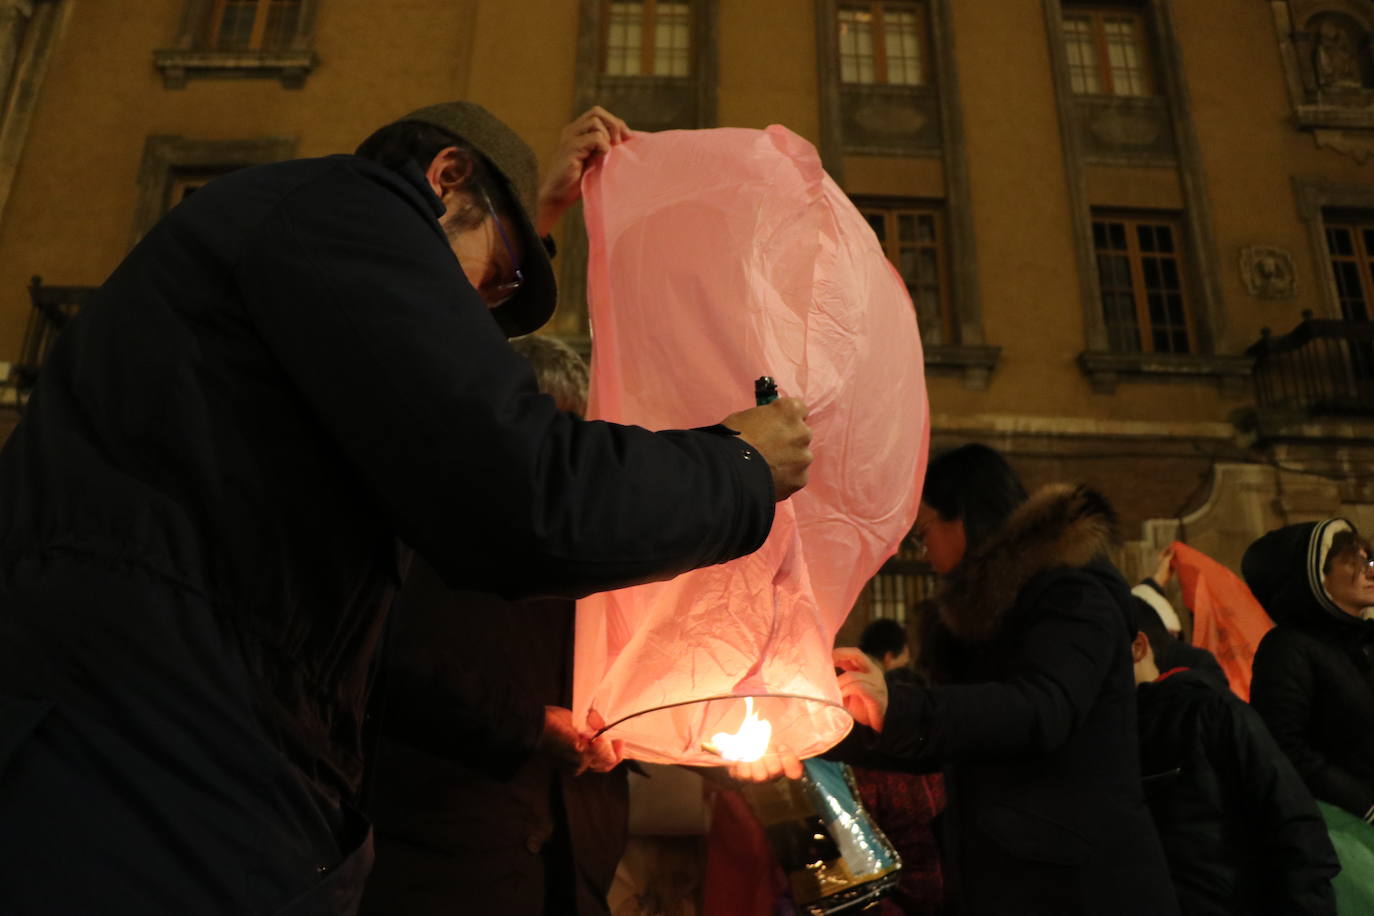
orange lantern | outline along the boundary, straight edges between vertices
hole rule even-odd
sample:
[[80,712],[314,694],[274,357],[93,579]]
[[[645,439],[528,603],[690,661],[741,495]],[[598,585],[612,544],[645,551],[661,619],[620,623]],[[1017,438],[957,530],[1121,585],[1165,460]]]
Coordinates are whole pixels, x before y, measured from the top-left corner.
[[578,603],[574,689],[574,716],[622,742],[627,756],[648,761],[710,765],[785,748],[805,758],[840,741],[853,724],[841,704],[831,659],[833,639],[859,592],[910,529],[915,516],[929,439],[921,347],[911,300],[868,223],[823,170],[814,146],[777,125],[765,131],[730,129],[639,134],[613,149],[583,183],[590,249],[588,295],[594,343],[590,415],[656,429],[706,426],[752,402],[755,377],[771,374],[783,392],[809,404],[815,458],[808,488],[778,506],[772,532],[759,552],[662,582],[596,595]]

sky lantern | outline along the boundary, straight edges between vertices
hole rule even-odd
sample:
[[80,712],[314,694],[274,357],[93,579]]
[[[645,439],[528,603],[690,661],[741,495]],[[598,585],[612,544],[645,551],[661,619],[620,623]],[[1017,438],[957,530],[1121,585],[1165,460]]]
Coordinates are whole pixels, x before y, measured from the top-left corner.
[[589,245],[588,301],[594,344],[590,416],[657,429],[705,426],[754,403],[756,378],[772,375],[781,393],[808,402],[815,457],[808,487],[780,505],[764,547],[750,556],[661,582],[594,595],[578,603],[573,712],[578,721],[622,742],[626,756],[652,762],[709,765],[756,758],[781,746],[806,758],[841,740],[853,724],[840,702],[831,656],[834,637],[863,586],[897,547],[914,522],[930,434],[921,349],[912,301],[867,222],[823,169],[814,146],[779,125],[762,131],[742,129],[640,133],[612,150],[583,182]]

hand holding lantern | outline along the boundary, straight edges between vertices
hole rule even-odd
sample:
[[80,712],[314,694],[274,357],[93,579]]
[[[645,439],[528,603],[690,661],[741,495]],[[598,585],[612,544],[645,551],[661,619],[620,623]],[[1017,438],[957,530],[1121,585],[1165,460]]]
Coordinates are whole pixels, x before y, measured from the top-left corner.
[[806,405],[796,398],[782,398],[765,405],[733,413],[723,421],[724,425],[735,431],[764,458],[772,472],[776,501],[785,499],[806,486],[808,469],[812,461],[810,446],[812,435],[806,420],[808,413]]
[[845,707],[857,722],[881,733],[888,703],[888,691],[884,673],[865,652],[856,648],[842,648],[834,650],[834,665],[842,671],[838,678],[841,693]]
[[539,192],[537,230],[543,237],[549,235],[563,212],[580,198],[582,178],[588,167],[596,158],[630,137],[632,132],[625,122],[600,106],[594,106],[562,130],[559,145],[549,164]]
[[538,744],[538,750],[552,757],[555,761],[579,775],[589,769],[595,772],[607,772],[620,763],[621,755],[618,744],[604,737],[589,737],[578,731],[573,722],[571,710],[554,706],[545,706],[544,725]]

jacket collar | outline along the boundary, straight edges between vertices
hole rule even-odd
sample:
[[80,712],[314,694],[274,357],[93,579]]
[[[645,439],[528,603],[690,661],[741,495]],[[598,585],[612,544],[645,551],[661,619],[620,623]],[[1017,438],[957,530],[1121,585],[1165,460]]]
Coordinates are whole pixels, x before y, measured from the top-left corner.
[[1039,573],[1058,567],[1084,567],[1106,553],[1116,540],[1115,513],[1102,495],[1087,487],[1061,484],[1043,487],[1016,510],[998,532],[968,555],[949,576],[939,598],[941,621],[962,642],[981,642],[995,637],[1024,587]]

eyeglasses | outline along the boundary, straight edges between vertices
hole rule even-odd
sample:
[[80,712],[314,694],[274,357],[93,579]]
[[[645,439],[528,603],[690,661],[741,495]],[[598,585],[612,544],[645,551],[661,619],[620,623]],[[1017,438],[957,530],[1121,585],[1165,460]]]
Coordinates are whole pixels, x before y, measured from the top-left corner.
[[909,537],[914,546],[917,559],[924,559],[927,553],[927,546],[924,540],[933,520],[932,520],[914,527]]
[[514,279],[498,284],[486,285],[478,291],[489,308],[498,308],[513,298],[523,285],[524,276],[518,259],[488,193],[485,189],[480,189],[483,200],[489,212],[508,255],[514,274]]

